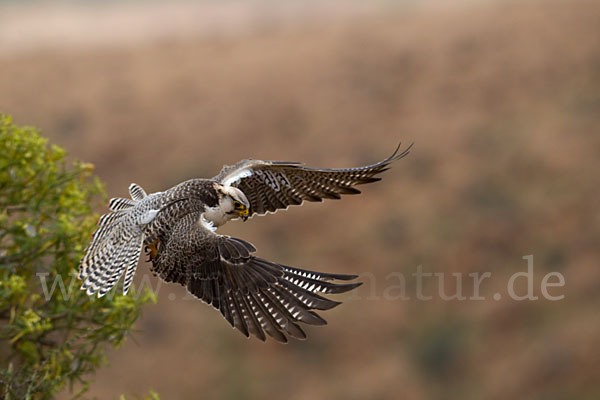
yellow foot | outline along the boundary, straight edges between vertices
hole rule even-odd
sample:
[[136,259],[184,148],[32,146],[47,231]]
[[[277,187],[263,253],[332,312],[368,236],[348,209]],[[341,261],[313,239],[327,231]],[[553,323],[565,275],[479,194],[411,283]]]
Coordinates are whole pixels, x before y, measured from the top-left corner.
[[149,258],[147,261],[153,261],[155,258],[157,254],[158,250],[158,240],[146,246],[145,250]]

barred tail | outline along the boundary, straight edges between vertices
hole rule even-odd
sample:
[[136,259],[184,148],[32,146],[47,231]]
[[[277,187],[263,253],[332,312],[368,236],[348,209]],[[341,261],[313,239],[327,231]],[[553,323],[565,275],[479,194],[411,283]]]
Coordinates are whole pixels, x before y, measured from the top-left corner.
[[141,232],[133,237],[119,237],[115,235],[109,235],[107,239],[97,246],[92,257],[83,260],[80,269],[80,277],[84,282],[81,289],[86,291],[88,295],[92,295],[96,293],[101,297],[111,290],[127,269],[126,280],[123,289],[124,293],[127,293],[141,253],[143,238],[145,238]]
[[143,229],[139,226],[134,224],[129,214],[131,210],[146,194],[139,186],[132,184],[129,189],[133,200],[120,198],[112,198],[109,203],[109,209],[113,212],[103,215],[98,222],[98,227],[92,236],[91,244],[86,249],[79,267],[79,277],[83,282],[81,289],[86,291],[89,296],[97,293],[100,298],[113,288],[123,274],[126,273],[123,289],[124,295],[129,290],[142,249],[144,238]]

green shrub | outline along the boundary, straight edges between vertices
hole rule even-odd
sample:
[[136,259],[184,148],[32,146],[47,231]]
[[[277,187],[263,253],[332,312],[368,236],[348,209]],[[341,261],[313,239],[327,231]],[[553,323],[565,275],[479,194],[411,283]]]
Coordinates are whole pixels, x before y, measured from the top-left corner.
[[103,363],[105,345],[119,346],[138,317],[143,304],[156,298],[148,291],[123,296],[114,292],[100,299],[89,297],[79,289],[80,283],[76,278],[78,263],[94,229],[98,216],[92,213],[92,204],[105,199],[104,191],[98,179],[92,176],[93,165],[79,162],[66,163],[64,150],[57,146],[51,146],[32,128],[22,128],[14,125],[9,117],[0,114],[0,397],[7,399],[42,399],[51,398],[68,384],[74,397],[80,397],[88,388],[90,375]]

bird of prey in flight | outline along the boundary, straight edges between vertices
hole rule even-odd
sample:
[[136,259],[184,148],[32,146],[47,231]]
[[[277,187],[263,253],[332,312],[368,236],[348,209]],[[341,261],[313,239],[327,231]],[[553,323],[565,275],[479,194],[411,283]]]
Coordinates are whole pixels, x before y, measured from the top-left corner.
[[162,192],[147,194],[139,185],[131,184],[129,188],[131,199],[114,198],[109,201],[110,212],[100,217],[98,225],[79,267],[79,276],[88,295],[104,296],[124,276],[123,293],[129,290],[143,247],[147,252],[154,272],[165,281],[180,283],[191,294],[219,310],[226,320],[246,336],[253,335],[264,341],[268,335],[281,342],[287,342],[287,336],[303,339],[307,337],[298,323],[322,325],[327,323],[314,310],[328,310],[339,304],[318,294],[336,294],[346,292],[359,286],[361,282],[350,282],[358,276],[318,272],[292,267],[265,260],[254,255],[255,247],[245,240],[218,234],[215,229],[230,220],[240,218],[245,220],[255,215],[263,215],[308,201],[321,201],[325,199],[340,199],[341,195],[361,193],[355,186],[380,180],[377,175],[387,170],[392,162],[408,154],[410,147],[400,153],[400,146],[385,160],[363,167],[343,169],[325,169],[311,168],[296,162],[267,161],[247,159],[223,168],[218,175],[210,179],[191,179]]

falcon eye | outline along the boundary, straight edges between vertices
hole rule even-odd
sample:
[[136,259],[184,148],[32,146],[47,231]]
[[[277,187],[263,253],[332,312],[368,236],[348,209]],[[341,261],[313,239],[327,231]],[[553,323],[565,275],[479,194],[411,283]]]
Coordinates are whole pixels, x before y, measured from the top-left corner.
[[242,209],[243,207],[243,205],[238,201],[234,201],[233,204],[235,209]]

